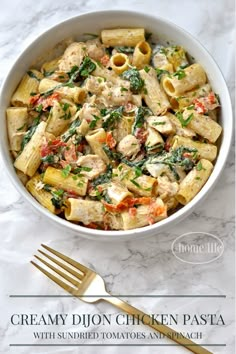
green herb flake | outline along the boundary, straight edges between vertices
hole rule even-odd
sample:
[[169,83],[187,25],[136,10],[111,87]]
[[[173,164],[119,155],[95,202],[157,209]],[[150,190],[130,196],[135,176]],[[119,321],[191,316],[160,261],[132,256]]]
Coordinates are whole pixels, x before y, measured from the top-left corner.
[[150,67],[146,66],[145,65],[144,70],[147,74],[150,70]]
[[124,87],[121,87],[120,90],[121,92],[128,91],[128,89]]
[[41,113],[43,109],[43,105],[41,104],[39,105],[34,109],[38,112]]
[[199,171],[204,170],[206,169],[202,166],[202,162],[200,160],[196,166],[196,170]]
[[169,71],[157,68],[155,70],[157,74],[157,77],[160,82],[162,75],[166,74],[166,75],[170,76],[170,72]]
[[155,122],[151,124],[155,126],[158,125],[164,125],[167,123],[163,121],[164,122]]
[[182,127],[186,127],[190,122],[193,118],[194,117],[193,113],[189,115],[186,119],[183,118],[183,114],[181,112],[177,112],[176,115],[176,116],[180,122],[182,126]]
[[180,80],[184,78],[185,76],[186,78],[186,74],[184,70],[179,70],[177,71],[172,75],[178,78],[178,80]]
[[134,179],[130,179],[130,182],[133,183],[136,187],[141,188],[140,184],[135,181]]
[[71,170],[71,166],[69,165],[68,165],[62,169],[61,172],[62,176],[65,178],[69,176]]

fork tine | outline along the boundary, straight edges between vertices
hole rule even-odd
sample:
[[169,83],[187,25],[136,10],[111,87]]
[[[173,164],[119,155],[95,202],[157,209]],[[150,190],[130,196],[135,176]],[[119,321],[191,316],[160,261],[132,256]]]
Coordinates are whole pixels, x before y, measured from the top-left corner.
[[67,262],[73,266],[78,269],[85,274],[87,273],[85,272],[91,271],[91,270],[78,262],[75,261],[67,256],[66,256],[59,252],[51,248],[50,247],[43,244],[40,245],[55,255],[60,258]]
[[61,280],[46,270],[37,264],[35,262],[31,261],[32,264],[48,277],[57,284],[61,287],[66,291],[73,295],[75,294],[76,290],[76,289],[72,287],[65,283]]
[[37,251],[39,252],[49,259],[53,262],[57,264],[59,266],[64,269],[68,272],[72,274],[77,278],[80,280],[84,279],[83,278],[83,275],[81,274],[69,267],[65,264],[57,260],[56,258],[52,257],[48,254],[40,250]]
[[62,271],[52,265],[46,261],[44,260],[40,257],[36,255],[35,254],[35,258],[42,262],[44,264],[58,274],[69,282],[73,284],[73,285],[77,287],[80,283],[68,275],[66,274]]

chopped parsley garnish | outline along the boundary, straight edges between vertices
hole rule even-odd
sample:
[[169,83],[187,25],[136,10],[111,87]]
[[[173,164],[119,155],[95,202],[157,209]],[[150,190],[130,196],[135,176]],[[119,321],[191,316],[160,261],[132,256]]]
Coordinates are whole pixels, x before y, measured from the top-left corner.
[[128,89],[124,87],[121,86],[120,90],[121,92],[126,91],[128,91]]
[[68,163],[68,165],[64,167],[61,171],[62,176],[65,178],[69,176],[71,169],[71,167]]
[[43,109],[43,105],[41,104],[39,105],[34,109],[38,112],[41,113]]
[[193,118],[194,117],[192,112],[186,119],[183,118],[183,114],[181,112],[177,112],[176,115],[176,116],[180,122],[182,126],[182,127],[186,127],[190,122]]
[[134,93],[139,93],[142,89],[144,85],[144,81],[141,77],[139,71],[135,68],[133,68],[126,71],[124,71],[122,75],[121,75],[123,79],[130,81],[130,90]]
[[186,74],[184,70],[179,70],[177,71],[172,75],[175,76],[179,79],[178,80],[184,79],[182,78],[186,77]]
[[200,160],[196,166],[196,170],[198,171],[205,170],[205,168],[203,168],[202,163]]
[[147,74],[150,70],[150,67],[146,66],[145,65],[144,70]]
[[161,122],[156,122],[152,123],[154,126],[159,125],[164,125],[167,123],[163,121]]
[[133,183],[136,187],[141,188],[140,184],[135,181],[134,179],[130,179],[130,182]]
[[81,173],[79,172],[84,171],[88,172],[92,171],[92,168],[85,166],[80,166],[82,167],[78,167],[72,171],[74,172],[72,173]]
[[167,74],[169,76],[170,75],[169,71],[157,68],[155,69],[156,71],[158,80],[160,81],[162,76],[162,75]]
[[40,81],[40,80],[33,71],[27,71],[27,74],[32,78],[38,80],[36,81]]

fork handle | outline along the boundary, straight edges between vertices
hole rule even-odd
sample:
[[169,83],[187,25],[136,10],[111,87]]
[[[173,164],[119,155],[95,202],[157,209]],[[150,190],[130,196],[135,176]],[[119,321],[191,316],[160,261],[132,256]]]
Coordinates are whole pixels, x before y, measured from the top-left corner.
[[163,324],[155,320],[155,321],[148,315],[124,301],[118,298],[112,296],[107,296],[102,299],[112,304],[127,313],[134,316],[136,318],[141,319],[142,323],[147,325],[168,337],[171,336],[171,339],[177,343],[183,346],[187,349],[193,353],[198,354],[213,354],[213,353],[204,348],[185,337],[181,336],[178,332]]

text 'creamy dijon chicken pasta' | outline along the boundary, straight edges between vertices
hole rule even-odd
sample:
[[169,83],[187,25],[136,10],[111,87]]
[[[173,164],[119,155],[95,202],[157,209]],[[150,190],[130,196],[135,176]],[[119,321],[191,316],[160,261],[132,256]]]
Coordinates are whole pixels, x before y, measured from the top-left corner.
[[96,38],[79,42],[69,41],[65,50],[60,57],[44,63],[40,69],[30,68],[25,74],[11,99],[11,104],[6,113],[10,148],[14,159],[14,166],[19,177],[36,200],[51,212],[72,222],[91,228],[109,230],[126,230],[138,228],[155,223],[167,217],[182,205],[189,203],[201,189],[211,174],[217,154],[217,141],[223,128],[216,122],[220,105],[218,95],[213,92],[203,67],[198,63],[191,63],[185,49],[178,45],[171,46],[153,45],[142,27],[127,29],[106,29]]

